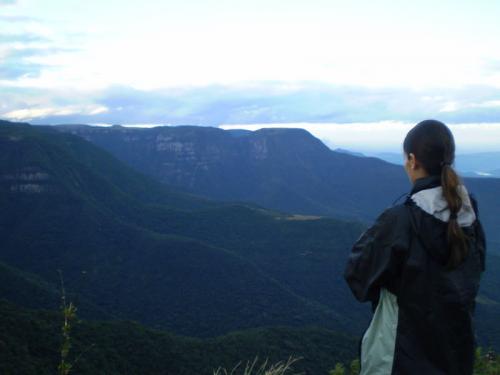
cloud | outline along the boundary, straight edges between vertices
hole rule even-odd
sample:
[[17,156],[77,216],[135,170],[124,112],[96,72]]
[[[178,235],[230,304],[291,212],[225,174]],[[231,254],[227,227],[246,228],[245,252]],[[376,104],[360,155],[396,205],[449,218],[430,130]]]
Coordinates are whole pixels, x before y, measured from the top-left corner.
[[[49,56],[73,51],[72,49],[49,46],[35,47],[25,47],[19,48],[10,46],[0,51],[0,80],[5,80],[13,82],[21,78],[34,78],[39,76],[43,70],[48,70],[53,69],[56,65],[41,62],[41,58],[45,58]],[[16,35],[3,39],[0,35],[0,47],[3,41],[6,43],[9,41],[24,41],[26,46],[27,41],[35,41],[38,37],[26,35]],[[39,38],[40,41],[47,39]]]
[[[500,95],[500,90],[496,89],[472,87],[461,90],[434,90],[427,92],[391,88],[383,89],[370,89],[352,86],[338,86],[315,83],[304,83],[291,86],[284,83],[256,83],[250,86],[210,86],[185,90],[164,90],[146,91],[136,90],[125,87],[116,87],[106,91],[96,100],[110,108],[121,108],[113,122],[151,122],[186,123],[206,125],[217,125],[226,123],[247,123],[334,122],[342,123],[369,122],[396,119],[400,121],[414,121],[430,117],[438,117],[455,121],[460,120],[461,116],[466,116],[469,121],[491,121],[497,114],[497,107],[466,107],[471,101],[483,103],[494,100]],[[442,108],[448,102],[456,102],[456,111],[443,113]],[[114,114],[112,109],[108,114],[111,118]]]
[[41,64],[29,63],[16,63],[14,64],[0,64],[0,80],[4,79],[9,80],[16,79],[22,77],[35,77],[40,74],[40,71],[45,67]]
[[187,90],[166,90],[144,91],[123,87],[116,87],[104,92],[98,101],[111,108],[121,107],[120,112],[116,114],[119,121],[148,121],[157,122],[161,120],[171,123],[190,123],[208,125],[218,125],[222,123],[250,123],[307,121],[312,122],[331,121],[348,122],[387,119],[387,111],[388,101],[392,99],[394,108],[403,107],[397,103],[402,96],[401,92],[388,90],[376,92],[359,88],[330,87],[318,84],[306,84],[290,88],[288,85],[279,83],[263,83],[250,86],[219,86],[215,85]]
[[484,108],[495,108],[500,107],[500,100],[490,100],[480,103],[474,104],[473,107]]
[[482,67],[486,72],[495,74],[496,73],[500,73],[500,59],[488,58],[490,59],[485,59],[483,62]]
[[23,33],[25,34],[0,34],[0,44],[1,44],[24,43],[22,44],[37,42],[47,42],[50,40],[49,39],[43,36],[35,34]]
[[11,23],[17,23],[15,24],[25,23],[23,24],[29,23],[33,24],[34,23],[39,23],[42,21],[38,18],[29,16],[12,15],[4,14],[0,14],[0,22]]
[[16,23],[35,22],[39,22],[41,21],[37,18],[28,16],[14,15],[0,15],[0,22]]
[[39,75],[41,71],[46,65],[34,62],[30,59],[45,55],[48,51],[44,49],[32,48],[19,49],[11,48],[4,51],[4,57],[0,59],[0,80],[15,80],[21,77],[35,77]]
[[39,78],[45,73],[57,70],[59,74],[65,61],[61,55],[76,52],[82,49],[74,47],[78,33],[72,32],[62,33],[41,19],[22,14],[0,15],[0,26],[3,30],[0,34],[0,87],[5,87],[11,85],[21,85],[28,86]]
[[17,0],[0,0],[0,6],[5,5],[12,5],[17,3]]
[[46,108],[33,108],[16,110],[3,114],[4,117],[10,120],[19,121],[30,121],[36,118],[41,119],[51,116],[52,117],[61,117],[78,114],[81,115],[87,115],[91,116],[107,112],[108,108],[101,106],[97,106],[71,106],[55,108],[50,107]]
[[[500,107],[498,101],[500,89],[482,86],[466,87],[462,89],[406,90],[399,88],[373,89],[351,86],[338,86],[309,82],[291,84],[280,82],[256,82],[251,84],[226,86],[214,85],[204,87],[178,88],[158,90],[140,90],[125,86],[114,86],[100,90],[86,91],[69,88],[46,90],[19,87],[1,94],[0,116],[14,113],[21,119],[21,114],[35,123],[84,123],[131,124],[144,123],[180,125],[185,124],[216,126],[224,124],[307,123],[376,123],[389,120],[410,123],[415,123],[426,118],[436,118],[449,123],[464,123],[497,122],[500,117]],[[59,108],[106,108],[106,111],[64,111]],[[17,66],[18,71],[12,71],[13,75],[22,73],[21,66]],[[49,108],[44,112],[36,112],[40,108]]]

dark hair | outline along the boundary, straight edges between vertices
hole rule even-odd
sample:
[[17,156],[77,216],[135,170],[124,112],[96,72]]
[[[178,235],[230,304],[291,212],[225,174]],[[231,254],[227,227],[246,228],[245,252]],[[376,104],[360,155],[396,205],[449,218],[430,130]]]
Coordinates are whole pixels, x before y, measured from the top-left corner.
[[459,265],[467,255],[468,251],[467,238],[458,223],[457,219],[457,215],[462,206],[462,200],[458,188],[461,182],[459,177],[454,170],[452,166],[455,155],[455,145],[453,135],[447,126],[441,122],[434,120],[426,120],[419,123],[409,131],[404,141],[403,146],[404,151],[408,156],[411,152],[429,175],[440,175],[443,195],[448,205],[450,211],[450,215],[447,230],[447,239],[449,251],[449,256],[447,266],[452,269]]

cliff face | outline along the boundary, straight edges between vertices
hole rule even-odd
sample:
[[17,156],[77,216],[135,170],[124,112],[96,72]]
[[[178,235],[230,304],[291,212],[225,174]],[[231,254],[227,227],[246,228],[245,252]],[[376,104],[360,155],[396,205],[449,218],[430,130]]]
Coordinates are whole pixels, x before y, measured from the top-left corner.
[[8,174],[10,173],[4,174],[1,177],[2,182],[7,182],[7,189],[11,191],[27,193],[41,193],[49,190],[49,174],[43,171],[36,167],[30,167],[16,173]]
[[[24,140],[23,135],[10,135],[0,138],[0,147],[3,151],[2,155],[11,152],[18,155],[14,163],[10,163],[7,168],[4,168],[0,173],[0,192],[15,192],[29,194],[43,193],[50,191],[57,191],[56,187],[52,183],[50,174],[43,168],[37,162],[34,158],[26,163],[21,167],[19,166],[27,156],[21,150],[21,144]],[[4,124],[0,123],[0,126],[7,126]]]
[[[207,128],[186,126],[173,128],[169,127],[152,129],[133,129],[116,126],[109,128],[98,128],[82,126],[61,126],[60,129],[80,136],[111,151],[121,159],[125,159],[131,163],[148,171],[154,171],[154,175],[160,175],[165,182],[170,183],[180,175],[192,176],[196,172],[203,170],[212,173],[237,160],[241,162],[250,161],[262,161],[282,153],[286,154],[289,140],[295,140],[295,146],[305,149],[301,141],[312,141],[315,146],[323,146],[320,142],[304,131],[293,129],[287,129],[283,131],[264,130],[255,134],[251,133],[241,136],[235,136],[230,132],[214,128]],[[143,165],[141,161],[148,162],[149,166]],[[182,177],[179,182],[182,186]]]
[[[362,158],[332,151],[319,140],[303,129],[264,129],[254,132],[225,131],[217,128],[188,126],[145,129],[135,129],[119,127],[102,128],[79,126],[65,126],[58,129],[79,135],[107,150],[136,169],[165,183],[197,194],[220,200],[250,201],[270,208],[303,214],[315,214],[369,220],[409,186],[401,168],[373,158]],[[382,192],[375,201],[367,193],[369,185],[375,185],[375,181],[382,186],[374,188]]]

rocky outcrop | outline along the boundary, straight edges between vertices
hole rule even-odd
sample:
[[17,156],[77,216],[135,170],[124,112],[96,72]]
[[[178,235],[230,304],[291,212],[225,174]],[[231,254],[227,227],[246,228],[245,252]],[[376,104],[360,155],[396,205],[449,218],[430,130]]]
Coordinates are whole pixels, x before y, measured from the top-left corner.
[[37,167],[27,167],[13,173],[6,173],[0,176],[0,179],[5,188],[11,192],[24,193],[42,193],[50,190],[49,185],[50,175]]

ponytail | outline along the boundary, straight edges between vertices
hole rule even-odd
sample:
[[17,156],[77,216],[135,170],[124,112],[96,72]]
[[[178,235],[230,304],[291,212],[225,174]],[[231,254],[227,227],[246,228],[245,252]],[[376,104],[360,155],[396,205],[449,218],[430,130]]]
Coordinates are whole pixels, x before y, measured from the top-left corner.
[[447,230],[447,239],[449,252],[449,256],[447,266],[450,270],[456,268],[464,259],[467,255],[468,251],[468,247],[466,237],[458,223],[457,216],[462,206],[462,199],[459,192],[460,179],[449,163],[443,163],[441,174],[441,182],[443,191],[443,195],[447,203],[450,214]]

